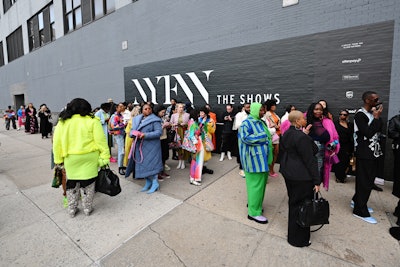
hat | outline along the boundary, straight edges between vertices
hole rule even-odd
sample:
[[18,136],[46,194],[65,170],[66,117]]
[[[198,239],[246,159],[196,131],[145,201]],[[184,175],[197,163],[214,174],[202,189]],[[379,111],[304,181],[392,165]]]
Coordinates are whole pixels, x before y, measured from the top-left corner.
[[112,103],[113,101],[112,97],[111,99],[110,97],[108,100],[109,103]]

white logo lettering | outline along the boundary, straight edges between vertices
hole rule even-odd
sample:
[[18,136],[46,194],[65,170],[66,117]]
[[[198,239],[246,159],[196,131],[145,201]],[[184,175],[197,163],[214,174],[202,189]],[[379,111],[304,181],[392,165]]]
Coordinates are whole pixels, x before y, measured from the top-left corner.
[[[164,84],[165,100],[164,104],[170,104],[171,96],[171,91],[175,92],[176,95],[178,95],[178,83],[181,88],[192,104],[194,100],[192,91],[188,85],[185,81],[181,74],[171,74],[173,75],[156,76],[156,84],[159,84],[160,80],[164,80]],[[203,84],[194,72],[189,72],[185,74],[190,78],[193,83],[206,103],[209,103],[209,94],[207,90]],[[147,86],[151,93],[151,102],[157,105],[157,91],[155,86],[149,77],[145,77],[147,78],[142,78],[145,82]],[[143,101],[149,101],[146,93],[139,81],[139,79],[132,79],[133,84],[135,85]],[[210,78],[210,74],[215,70],[205,70],[207,71],[202,71],[205,75],[208,82]],[[175,78],[176,82],[174,86],[175,87],[171,87],[171,76]],[[136,104],[138,103],[136,97],[134,103]]]

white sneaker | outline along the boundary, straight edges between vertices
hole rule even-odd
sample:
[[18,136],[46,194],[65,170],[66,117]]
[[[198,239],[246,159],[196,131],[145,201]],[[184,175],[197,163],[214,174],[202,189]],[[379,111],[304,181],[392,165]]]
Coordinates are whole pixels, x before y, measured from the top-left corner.
[[373,217],[362,217],[355,214],[352,215],[354,216],[361,219],[366,222],[373,224],[377,224],[377,220]]
[[165,163],[164,168],[167,172],[168,171],[172,169],[166,164]]
[[[368,212],[371,213],[375,212],[374,211],[371,207],[366,207],[368,208]],[[352,199],[350,205],[353,210],[354,208],[354,202]]]
[[241,170],[240,169],[239,174],[242,178],[245,178],[245,174],[243,170]]

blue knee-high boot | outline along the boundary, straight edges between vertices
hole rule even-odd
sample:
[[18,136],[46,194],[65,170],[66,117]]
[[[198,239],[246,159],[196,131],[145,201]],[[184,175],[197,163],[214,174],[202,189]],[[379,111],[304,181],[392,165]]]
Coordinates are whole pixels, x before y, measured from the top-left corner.
[[149,179],[152,179],[152,184],[150,190],[146,193],[149,194],[153,193],[159,189],[158,176],[159,175],[153,175],[155,176]]
[[150,178],[147,177],[145,178],[146,180],[145,186],[141,189],[141,193],[142,192],[149,190],[152,185],[152,182]]

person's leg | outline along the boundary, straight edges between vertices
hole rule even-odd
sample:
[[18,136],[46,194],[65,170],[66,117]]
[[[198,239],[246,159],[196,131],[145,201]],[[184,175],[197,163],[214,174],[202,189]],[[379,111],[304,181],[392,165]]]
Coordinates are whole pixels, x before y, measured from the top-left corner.
[[333,166],[333,167],[337,182],[344,183],[346,179],[346,170],[349,164],[349,158],[348,154],[344,151],[340,150],[338,154],[339,161],[340,162]]
[[234,135],[233,133],[229,133],[228,135],[227,133],[227,154],[228,160],[232,160],[232,154],[234,146]]
[[298,247],[303,247],[309,245],[310,237],[310,227],[301,227],[297,222],[298,215],[299,209],[299,204],[306,199],[311,199],[313,196],[313,182],[297,182],[285,180],[286,185],[289,199],[288,204],[289,204],[288,221],[288,235],[287,239],[289,244]]
[[277,175],[274,170],[274,166],[278,156],[279,148],[279,144],[273,144],[273,158],[272,162],[269,166],[269,175],[273,177],[276,177]]
[[228,141],[230,141],[226,139],[228,139],[228,135],[225,133],[224,132],[221,136],[221,141],[222,143],[221,148],[221,152],[219,161],[223,161],[226,153],[227,151],[228,145]]
[[353,214],[362,217],[370,217],[370,213],[368,211],[367,203],[369,199],[374,182],[376,174],[377,162],[373,160],[358,159],[357,162],[356,177],[355,194],[353,198],[354,203],[354,207]]
[[92,207],[93,203],[93,200],[95,192],[95,180],[93,180],[89,185],[80,188],[82,199],[82,204],[85,215],[89,216],[93,209]]
[[251,216],[258,216],[262,214],[262,203],[263,203],[266,184],[267,181],[265,173],[253,173],[245,172],[246,178],[246,185],[248,197],[248,215]]
[[16,126],[16,119],[14,118],[13,117],[12,122],[13,129],[14,129],[18,128]]
[[6,125],[6,130],[9,130],[10,126],[10,119],[5,119]]
[[68,190],[66,190],[68,202],[68,213],[72,219],[75,215],[76,214],[78,210],[78,206],[80,194],[80,189],[79,191],[80,186],[79,182],[71,180],[68,180],[67,182],[66,189]]
[[158,174],[156,174],[150,177],[147,178],[151,179],[152,183],[151,187],[147,193],[148,194],[149,194],[153,193],[159,189],[158,176]]
[[125,175],[124,170],[123,162],[125,150],[124,145],[124,137],[121,135],[115,135],[115,140],[117,144],[118,150],[118,162],[119,172],[121,175]]

